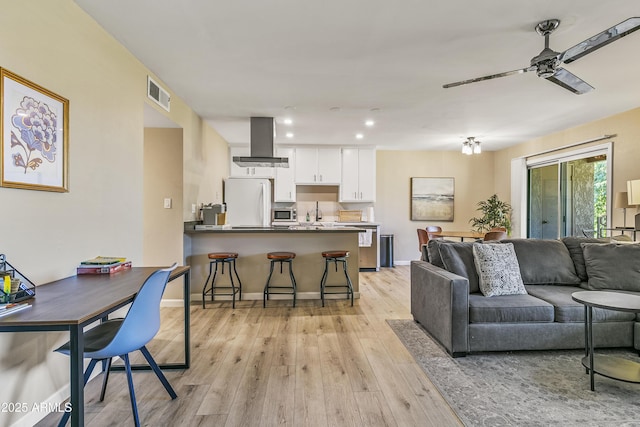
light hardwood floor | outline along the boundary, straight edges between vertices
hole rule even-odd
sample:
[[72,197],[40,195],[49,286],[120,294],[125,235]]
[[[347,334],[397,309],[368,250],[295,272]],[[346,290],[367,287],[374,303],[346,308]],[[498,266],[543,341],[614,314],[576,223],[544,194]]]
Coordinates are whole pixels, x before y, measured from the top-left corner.
[[[385,319],[410,319],[409,266],[400,266],[360,274],[360,297],[352,308],[346,300],[328,300],[324,309],[318,301],[301,300],[294,309],[289,301],[271,301],[264,310],[261,301],[241,301],[233,311],[230,302],[208,303],[206,309],[195,303],[191,309],[192,363],[190,370],[165,372],[178,395],[172,402],[153,372],[133,372],[141,423],[148,426],[441,426],[458,426],[462,424],[386,323]],[[133,425],[125,376],[119,372],[111,374],[104,402],[98,402],[101,374],[86,386],[86,425],[94,427]],[[180,308],[163,308],[163,327],[149,347],[157,362],[176,360],[175,354],[182,355],[182,313]],[[51,414],[37,426],[55,426],[60,415]]]

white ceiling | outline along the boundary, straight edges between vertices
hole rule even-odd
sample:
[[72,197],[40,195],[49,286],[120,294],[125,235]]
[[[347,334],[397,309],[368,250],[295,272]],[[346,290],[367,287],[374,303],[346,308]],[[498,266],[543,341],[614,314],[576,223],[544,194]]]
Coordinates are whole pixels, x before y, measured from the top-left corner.
[[[171,1],[143,0],[75,0],[78,4],[230,142],[249,142],[249,116],[276,117],[278,135],[275,143],[355,145],[375,145],[381,149],[436,150],[457,150],[468,135],[482,140],[484,150],[495,150],[640,106],[640,30],[564,67],[596,88],[586,95],[576,95],[531,73],[506,77],[443,90],[442,84],[525,67],[544,48],[544,39],[533,30],[538,21],[557,17],[562,24],[551,36],[550,48],[560,52],[630,17],[640,15],[640,4],[635,0],[485,0],[480,2],[467,0],[432,1],[416,0],[226,0],[193,0]],[[365,118],[377,121],[370,129],[364,125]],[[295,122],[289,127],[282,123],[287,116]],[[354,139],[357,132],[365,134],[362,140]],[[284,136],[288,131],[295,133],[292,140]],[[615,133],[617,129],[603,129],[603,133]]]

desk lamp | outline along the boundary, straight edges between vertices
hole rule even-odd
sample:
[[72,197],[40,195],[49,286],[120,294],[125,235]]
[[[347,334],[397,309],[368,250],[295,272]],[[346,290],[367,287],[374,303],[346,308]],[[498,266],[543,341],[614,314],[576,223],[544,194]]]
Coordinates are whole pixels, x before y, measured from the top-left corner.
[[[628,205],[640,205],[640,179],[634,180],[627,181]],[[635,230],[640,229],[640,213],[635,214]]]
[[626,228],[626,209],[633,206],[628,202],[628,192],[617,192],[614,199],[614,208],[619,208],[623,210],[623,228]]

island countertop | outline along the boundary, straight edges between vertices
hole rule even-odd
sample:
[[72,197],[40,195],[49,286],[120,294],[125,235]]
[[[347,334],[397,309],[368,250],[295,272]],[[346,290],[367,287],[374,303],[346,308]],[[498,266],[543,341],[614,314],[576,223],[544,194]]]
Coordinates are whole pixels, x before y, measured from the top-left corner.
[[184,232],[188,234],[213,233],[300,233],[331,232],[345,233],[364,232],[364,229],[352,226],[333,226],[329,227],[325,226],[298,226],[280,227],[276,226],[268,227],[249,227],[245,226],[237,227],[216,226],[216,228],[202,229],[197,229],[193,226],[189,226],[185,224],[185,228]]
[[[328,250],[345,250],[350,253],[347,270],[352,281],[355,297],[359,299],[359,233],[365,232],[364,228],[345,226],[330,227],[325,226],[263,227],[230,227],[208,230],[194,230],[197,222],[185,223],[184,238],[185,262],[191,266],[191,281],[194,301],[201,299],[200,293],[209,274],[210,261],[207,253],[216,252],[238,252],[237,270],[242,283],[242,300],[262,300],[263,290],[270,268],[269,261],[266,256],[267,252],[289,251],[297,254],[292,266],[296,278],[298,299],[319,299],[320,282],[322,278],[325,263],[321,253]],[[344,281],[344,275],[332,268],[328,283]],[[224,283],[229,280],[225,273],[219,279]],[[284,278],[278,277],[277,281],[289,280],[287,273]],[[215,299],[226,299],[224,296]],[[341,294],[336,298],[344,298]]]

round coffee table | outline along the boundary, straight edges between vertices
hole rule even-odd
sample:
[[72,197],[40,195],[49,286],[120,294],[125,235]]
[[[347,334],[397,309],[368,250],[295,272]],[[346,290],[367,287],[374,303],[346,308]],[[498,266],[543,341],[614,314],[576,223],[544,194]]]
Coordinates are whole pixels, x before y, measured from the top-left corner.
[[572,293],[572,299],[585,306],[585,356],[582,360],[583,365],[589,373],[591,390],[594,391],[594,373],[614,379],[629,382],[640,383],[640,363],[618,357],[599,355],[594,355],[593,328],[593,307],[619,311],[632,312],[636,313],[640,312],[640,296],[626,293],[602,291],[581,291]]

